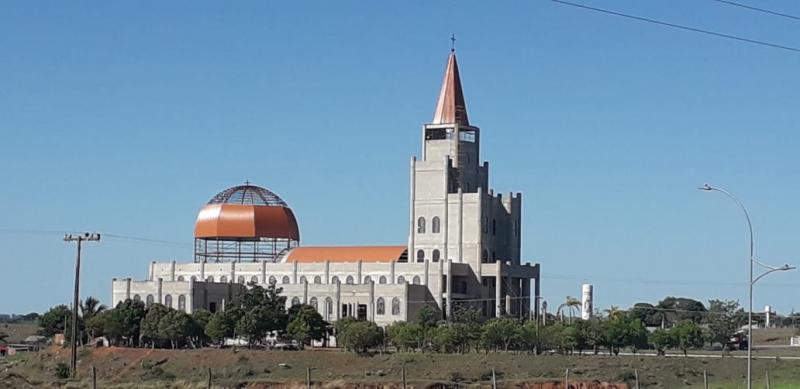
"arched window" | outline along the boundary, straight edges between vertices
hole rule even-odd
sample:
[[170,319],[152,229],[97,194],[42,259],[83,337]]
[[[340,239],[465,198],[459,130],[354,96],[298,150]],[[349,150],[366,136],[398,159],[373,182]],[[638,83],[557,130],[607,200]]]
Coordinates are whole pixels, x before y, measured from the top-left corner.
[[258,276],[252,276],[250,282],[252,284],[258,284]]
[[186,311],[186,299],[185,295],[179,295],[178,300],[178,309],[182,311]]
[[282,280],[282,284],[289,284],[290,282],[290,277],[288,276],[283,276]]
[[184,277],[183,276],[179,276],[177,279],[177,281],[181,282],[184,281]]
[[425,232],[426,226],[426,222],[424,217],[419,217],[417,221],[417,233],[424,234]]
[[432,233],[440,233],[440,220],[438,216],[432,219],[432,223],[431,228]]
[[395,296],[392,300],[392,315],[399,315],[400,313],[400,300],[396,297]]
[[487,263],[489,262],[488,257],[488,251],[484,249],[482,252],[481,261],[483,263]]
[[236,281],[240,284],[245,284],[246,280],[245,277],[240,275],[239,277],[238,275],[238,280]]
[[141,299],[140,295],[136,294],[133,297],[133,301],[141,301]]
[[420,277],[415,275],[412,279],[412,284],[417,285],[421,284]]
[[496,235],[496,231],[497,227],[496,223],[496,219],[492,219],[492,235]]
[[326,319],[329,319],[333,314],[333,302],[331,298],[330,297],[326,297],[325,302],[325,313]]
[[376,302],[376,314],[379,315],[384,315],[385,313],[385,300],[381,297],[379,297]]
[[406,281],[404,277],[404,275],[403,277],[402,275],[397,278],[397,283],[400,284],[404,284]]
[[346,284],[352,284],[354,283],[354,279],[353,276],[349,275],[348,275],[346,279]]
[[291,303],[292,306],[300,305],[300,301],[299,297],[296,296],[292,298]]
[[307,282],[307,280],[305,276],[301,276],[298,283],[303,284]]
[[194,276],[191,276],[190,279],[192,282],[196,282],[197,280],[198,279]]
[[316,311],[318,308],[318,301],[316,297],[311,297],[309,301],[309,305],[313,307]]
[[338,277],[337,276],[333,276],[331,279],[331,284],[335,284],[339,282],[340,282]]
[[417,262],[424,262],[425,258],[425,254],[423,249],[422,251],[421,249],[417,251],[417,256],[416,254],[417,260]]
[[321,277],[318,275],[314,277],[313,282],[315,284],[321,284]]
[[219,283],[220,282],[221,283],[227,283],[227,278],[226,276],[222,276],[221,275]]
[[386,284],[387,282],[387,278],[384,276],[380,276],[379,280],[379,284]]
[[152,294],[148,294],[146,297],[146,306],[148,306],[148,307],[154,304],[154,297]]
[[276,284],[277,282],[276,277],[274,276],[270,276],[269,279],[269,284]]
[[213,276],[209,276],[206,278],[206,282],[212,283],[214,282],[214,278]]
[[488,217],[484,217],[482,225],[482,229],[483,233],[488,233]]
[[168,294],[164,296],[164,305],[169,308],[172,308],[172,296]]
[[440,252],[438,249],[434,249],[432,255],[432,261],[434,262],[438,262],[440,259]]
[[363,282],[365,284],[370,284],[372,281],[371,277],[369,276],[365,276]]

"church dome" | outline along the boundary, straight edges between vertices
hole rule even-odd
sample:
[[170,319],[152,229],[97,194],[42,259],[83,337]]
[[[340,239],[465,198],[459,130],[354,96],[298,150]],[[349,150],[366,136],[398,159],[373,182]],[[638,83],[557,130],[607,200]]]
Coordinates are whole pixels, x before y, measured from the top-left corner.
[[194,234],[196,239],[201,239],[253,241],[262,241],[268,239],[286,239],[299,242],[299,230],[294,214],[287,204],[279,196],[267,189],[247,183],[247,184],[229,188],[215,195],[199,212],[195,226]]

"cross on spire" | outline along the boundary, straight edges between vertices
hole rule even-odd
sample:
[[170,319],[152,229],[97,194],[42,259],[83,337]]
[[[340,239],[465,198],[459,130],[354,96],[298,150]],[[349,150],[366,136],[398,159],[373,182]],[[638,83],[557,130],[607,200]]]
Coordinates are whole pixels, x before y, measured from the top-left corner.
[[455,50],[455,43],[456,39],[454,33],[452,33],[450,38],[451,42],[451,52],[454,52]]

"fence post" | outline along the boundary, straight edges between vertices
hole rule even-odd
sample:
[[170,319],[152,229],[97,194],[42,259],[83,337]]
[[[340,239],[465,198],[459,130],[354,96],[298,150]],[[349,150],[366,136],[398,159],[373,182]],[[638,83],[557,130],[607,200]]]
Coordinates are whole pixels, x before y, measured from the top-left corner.
[[565,389],[569,389],[569,368],[566,368],[565,377]]
[[767,369],[766,374],[766,388],[769,389],[771,388],[769,372]]
[[496,375],[495,368],[492,368],[492,389],[497,389],[496,379]]
[[97,383],[96,368],[93,364],[91,368],[92,378],[92,389],[97,389]]
[[708,383],[707,372],[708,371],[704,370],[703,373],[704,389],[708,389]]
[[636,389],[640,389],[639,380],[638,369],[634,369],[635,381],[635,387]]
[[401,369],[402,385],[402,389],[407,389],[406,374],[405,366],[403,365]]
[[307,389],[311,389],[311,373],[310,375],[311,368],[309,367],[307,367],[307,371],[306,378]]
[[212,387],[212,374],[210,366],[207,370],[207,389],[211,389]]

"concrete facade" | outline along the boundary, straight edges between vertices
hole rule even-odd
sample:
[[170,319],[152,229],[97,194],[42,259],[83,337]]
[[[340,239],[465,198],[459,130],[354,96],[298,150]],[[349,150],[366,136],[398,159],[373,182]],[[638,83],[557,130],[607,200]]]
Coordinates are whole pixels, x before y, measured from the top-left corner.
[[[420,308],[429,304],[440,308],[445,319],[450,318],[457,303],[480,309],[484,317],[507,315],[523,317],[538,313],[540,266],[521,262],[522,197],[520,193],[497,194],[489,185],[489,163],[480,159],[480,128],[468,124],[454,54],[451,54],[439,103],[435,123],[422,126],[422,158],[412,157],[410,164],[410,187],[409,226],[407,258],[384,262],[356,260],[349,262],[335,261],[322,257],[301,263],[288,261],[291,250],[286,252],[274,262],[198,262],[154,261],[149,263],[147,280],[115,279],[112,284],[112,305],[134,297],[147,302],[157,302],[190,312],[197,309],[220,310],[243,288],[250,284],[267,285],[274,283],[281,287],[289,305],[303,303],[314,305],[326,320],[335,321],[348,315],[386,325],[399,321],[414,320]],[[453,101],[459,105],[444,112]],[[457,120],[442,119],[453,115],[457,114]],[[457,93],[456,100],[448,94]]]

